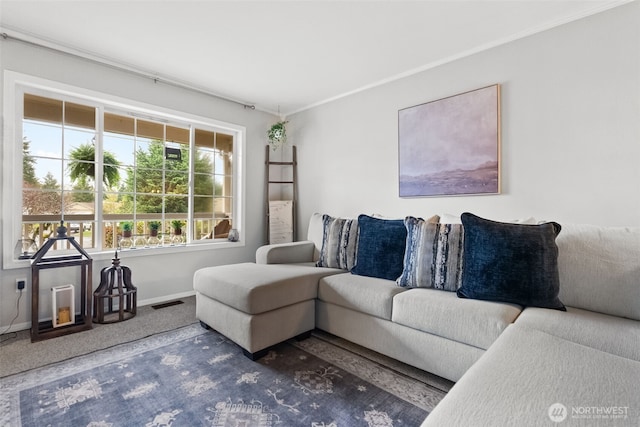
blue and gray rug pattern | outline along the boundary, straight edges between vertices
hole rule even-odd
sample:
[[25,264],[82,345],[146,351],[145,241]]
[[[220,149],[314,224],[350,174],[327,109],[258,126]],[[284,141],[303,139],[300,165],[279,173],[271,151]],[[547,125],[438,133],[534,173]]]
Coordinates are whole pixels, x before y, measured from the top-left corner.
[[0,426],[85,426],[89,427],[128,426],[309,426],[313,427],[366,426],[418,426],[427,415],[427,411],[350,372],[289,343],[279,345],[260,360],[253,362],[243,356],[240,348],[216,332],[206,331],[197,324],[187,327],[24,373],[5,378],[0,381]]

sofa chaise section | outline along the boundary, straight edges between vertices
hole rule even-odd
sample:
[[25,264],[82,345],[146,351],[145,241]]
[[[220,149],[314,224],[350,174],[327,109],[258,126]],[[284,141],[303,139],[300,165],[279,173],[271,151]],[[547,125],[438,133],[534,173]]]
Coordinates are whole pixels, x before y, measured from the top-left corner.
[[622,357],[635,360],[640,362],[640,321],[609,315],[571,307],[567,307],[567,312],[562,312],[551,310],[535,308],[527,308],[517,320],[516,324],[541,331],[572,342],[590,347]]
[[194,289],[196,293],[196,316],[204,326],[215,329],[242,347],[246,355],[253,359],[259,357],[271,346],[291,338],[310,332],[315,326],[315,299],[317,295],[317,284],[320,277],[341,272],[334,269],[320,269],[312,267],[296,265],[267,265],[251,263],[243,263],[205,268],[198,270],[194,275]]
[[602,425],[623,426],[635,426],[640,418],[640,394],[637,389],[637,380],[640,376],[640,362],[628,359],[569,341],[538,330],[520,326],[517,323],[507,328],[501,336],[477,362],[463,376],[423,422],[422,427],[462,426],[468,427],[507,426],[535,427],[549,425],[588,426],[600,425],[596,412],[614,414],[620,418],[601,420]]
[[637,426],[640,421],[640,396],[636,383],[640,375],[640,228],[612,227],[566,224],[557,239],[561,300],[566,306],[566,312],[528,306],[468,372],[460,380],[427,418],[423,426],[459,425],[464,426],[508,425],[530,426],[549,425],[588,426],[598,425]]

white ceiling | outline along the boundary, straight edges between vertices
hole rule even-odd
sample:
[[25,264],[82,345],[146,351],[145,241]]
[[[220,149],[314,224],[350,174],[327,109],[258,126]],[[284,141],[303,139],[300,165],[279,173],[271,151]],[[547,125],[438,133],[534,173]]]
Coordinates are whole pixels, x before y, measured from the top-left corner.
[[285,115],[491,47],[566,23],[629,2],[625,0],[392,1],[131,1],[108,1],[0,0],[0,26],[3,33],[139,70],[159,78],[187,84],[268,111]]

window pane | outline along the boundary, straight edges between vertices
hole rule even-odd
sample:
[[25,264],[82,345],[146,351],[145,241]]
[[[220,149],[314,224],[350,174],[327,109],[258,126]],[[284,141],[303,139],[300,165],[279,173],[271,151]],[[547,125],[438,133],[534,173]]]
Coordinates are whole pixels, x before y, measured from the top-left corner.
[[102,244],[104,249],[114,249],[120,246],[122,239],[121,233],[118,233],[118,230],[114,222],[106,221],[102,223],[102,227],[104,235]]
[[134,155],[135,151],[134,138],[131,136],[126,136],[110,133],[106,133],[103,138],[104,163],[114,163],[110,160],[113,158],[117,160],[117,164],[126,165],[134,165]]
[[59,222],[41,221],[33,220],[35,221],[27,220],[23,220],[21,226],[22,237],[25,238],[33,239],[37,247],[41,246],[50,235],[55,235],[55,229],[59,226]]
[[[74,216],[78,219],[93,220],[95,209],[95,204],[93,198],[94,193],[70,191],[72,192],[64,192],[64,201],[63,205],[65,214],[65,218],[73,218]],[[90,195],[92,200],[88,200]]]
[[[123,166],[115,167],[115,168],[119,177],[119,182],[118,189],[121,191],[132,191],[133,187],[128,185],[129,181],[134,182],[132,181],[134,172],[134,168],[130,166],[123,167]],[[105,168],[110,168],[112,165],[105,165]]]
[[153,193],[160,194],[162,193],[163,177],[163,171],[159,169],[147,169],[139,168],[135,170],[133,175],[135,179],[135,193]]
[[188,145],[172,143],[167,143],[165,147],[165,151],[164,155],[166,168],[172,170],[178,170],[188,172],[189,168],[189,152]]
[[90,132],[74,128],[65,128],[64,133],[64,146],[65,150],[64,159],[70,159],[88,161],[95,161],[95,132]]
[[36,176],[41,187],[47,189],[59,189],[62,182],[62,160],[54,160],[43,158],[34,158],[34,165]]
[[206,197],[198,196],[194,198],[194,214],[198,214],[198,215],[202,216],[202,214],[208,214],[207,217],[212,216],[213,212],[213,197]]
[[95,117],[96,113],[94,107],[87,106],[66,102],[65,105],[65,114],[64,118],[65,124],[91,129],[95,129]]
[[216,133],[216,149],[222,152],[232,153],[233,149],[233,136],[228,134]]
[[166,126],[166,141],[175,142],[189,145],[189,129],[184,128],[180,128],[172,126]]
[[105,133],[109,133],[129,135],[135,135],[135,121],[133,117],[124,116],[111,113],[104,113],[104,121]]
[[195,168],[195,172],[202,173],[213,173],[214,169],[213,170],[214,165],[215,153],[212,151],[200,149],[196,150]]
[[215,195],[220,196],[229,195],[231,194],[230,181],[226,176],[216,175],[214,176],[215,182]]
[[63,102],[61,101],[29,94],[24,94],[24,119],[32,119],[42,121],[57,123],[61,123],[62,121]]
[[223,174],[230,175],[232,174],[232,160],[231,153],[226,151],[217,151],[215,157],[215,172],[219,174]]
[[115,193],[107,192],[105,194],[105,198],[102,203],[103,205],[103,211],[104,215],[125,214],[133,214],[133,202],[134,198],[131,193],[120,193],[122,192]]
[[197,149],[203,148],[214,149],[215,147],[215,133],[213,132],[200,129],[195,129],[195,145]]
[[206,195],[210,196],[213,195],[213,178],[211,175],[195,174],[194,177],[194,195]]
[[139,140],[135,142],[137,146],[135,157],[136,155],[135,164],[137,168],[162,169],[164,166],[164,147],[163,142],[146,140]]
[[89,202],[93,203],[95,199],[95,195],[94,186],[93,182],[84,181],[75,183],[72,191],[65,191],[65,194],[69,194],[73,202],[85,203]]
[[93,222],[89,221],[75,220],[65,221],[65,226],[67,229],[67,235],[74,237],[77,242],[84,248],[94,248],[95,246],[93,227]]
[[137,134],[138,136],[161,141],[164,140],[164,125],[160,123],[151,122],[142,120],[137,120]]
[[78,190],[89,191],[93,191],[95,188],[95,163],[91,162],[75,160],[65,161],[64,174],[63,179],[64,189],[68,190],[71,188]]
[[62,158],[62,147],[61,143],[62,137],[62,126],[27,121],[23,121],[23,140],[28,142],[28,151],[30,155],[39,157]]
[[162,213],[163,201],[163,197],[160,195],[137,194],[135,198],[135,211],[140,214],[147,213]]
[[203,220],[199,219],[194,221],[193,234],[193,239],[197,240],[206,239],[210,239],[211,233],[213,230],[212,220]]
[[186,172],[166,171],[165,178],[165,186],[164,190],[166,194],[188,194],[188,173]]
[[169,214],[174,213],[188,213],[188,197],[184,196],[185,197],[175,196],[166,196],[164,200],[165,200],[165,213]]
[[51,190],[38,190],[23,190],[23,215],[54,215],[58,218],[60,216],[62,204],[62,196],[61,191]]
[[230,216],[232,211],[231,206],[231,198],[216,197],[214,200],[214,214],[216,218],[226,218]]

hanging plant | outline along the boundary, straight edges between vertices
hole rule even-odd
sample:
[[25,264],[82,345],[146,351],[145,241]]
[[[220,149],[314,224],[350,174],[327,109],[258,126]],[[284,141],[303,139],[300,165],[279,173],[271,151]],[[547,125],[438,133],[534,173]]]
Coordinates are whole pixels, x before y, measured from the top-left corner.
[[285,126],[288,121],[279,121],[271,126],[267,133],[268,137],[268,141],[271,146],[275,150],[281,146],[286,143],[287,138],[286,131],[286,126]]

